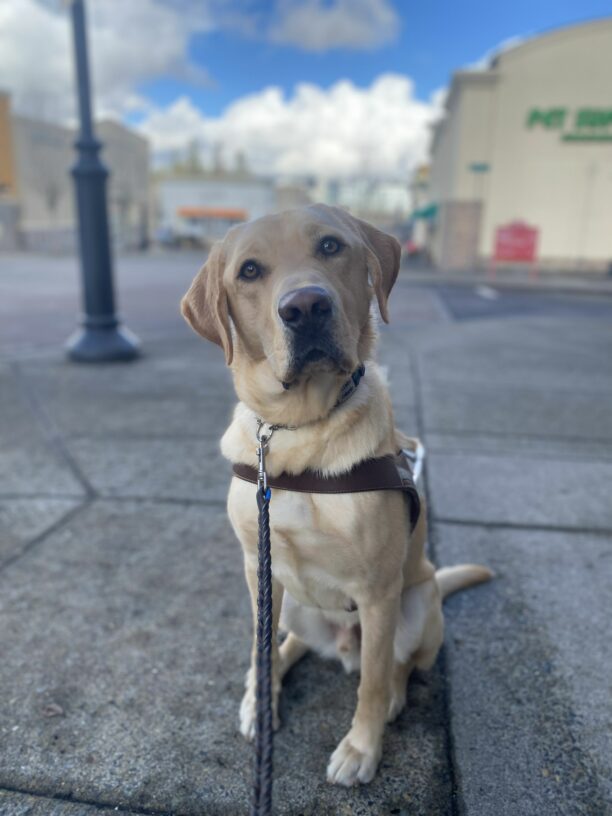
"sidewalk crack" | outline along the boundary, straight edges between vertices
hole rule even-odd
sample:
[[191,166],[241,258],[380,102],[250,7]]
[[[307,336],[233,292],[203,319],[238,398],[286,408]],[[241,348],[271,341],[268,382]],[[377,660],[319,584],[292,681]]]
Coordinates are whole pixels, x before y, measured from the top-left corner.
[[81,798],[76,798],[58,793],[45,792],[29,790],[11,786],[0,783],[0,793],[16,794],[20,795],[48,801],[63,802],[67,804],[73,804],[76,808],[80,805],[96,810],[103,811],[116,810],[128,816],[180,816],[180,814],[158,809],[142,808],[136,809],[129,805],[122,805],[116,802],[103,802]]
[[432,515],[432,523],[436,525],[442,524],[471,527],[479,527],[485,529],[503,529],[523,531],[538,531],[554,533],[590,535],[608,537],[612,536],[612,529],[605,527],[571,526],[546,524],[539,523],[498,521],[487,521],[480,519],[471,519],[440,516]]
[[11,370],[31,413],[37,422],[51,451],[70,471],[84,491],[88,499],[92,499],[96,496],[96,492],[67,447],[64,438],[51,417],[41,403],[37,395],[25,376],[19,363],[14,362],[10,364]]
[[30,552],[39,544],[43,542],[50,535],[61,529],[66,525],[78,514],[92,503],[94,499],[85,499],[62,515],[59,519],[37,535],[31,539],[17,552],[0,562],[0,573]]

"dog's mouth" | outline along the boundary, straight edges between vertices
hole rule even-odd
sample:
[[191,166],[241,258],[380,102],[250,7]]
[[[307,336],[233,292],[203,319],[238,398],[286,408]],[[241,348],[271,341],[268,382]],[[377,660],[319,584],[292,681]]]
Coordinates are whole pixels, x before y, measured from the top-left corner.
[[334,344],[329,341],[306,349],[294,350],[290,360],[290,364],[282,383],[284,389],[288,390],[298,383],[302,375],[318,372],[345,372],[347,368],[343,356]]
[[313,348],[303,357],[302,362],[302,368],[311,363],[315,363],[321,360],[327,359],[331,359],[327,352],[325,350],[318,348]]

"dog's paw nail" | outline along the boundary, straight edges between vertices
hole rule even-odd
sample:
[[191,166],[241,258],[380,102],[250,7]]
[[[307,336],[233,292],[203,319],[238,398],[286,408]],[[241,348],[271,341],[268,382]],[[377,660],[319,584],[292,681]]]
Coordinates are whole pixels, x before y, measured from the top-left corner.
[[387,722],[390,723],[394,721],[400,714],[404,708],[406,703],[406,694],[402,695],[393,695],[390,702],[387,718]]
[[372,754],[363,752],[354,747],[347,736],[340,743],[330,758],[327,770],[327,779],[329,783],[350,786],[360,783],[369,783],[375,775],[380,757],[380,749]]
[[[240,731],[247,741],[252,742],[255,736],[256,714],[256,706],[255,695],[253,691],[247,689],[241,703],[239,719],[240,725]],[[277,731],[280,726],[280,719],[276,709],[273,713],[273,730]]]
[[242,699],[239,718],[240,722],[240,731],[247,741],[251,741],[254,739],[255,731],[256,713],[255,696],[251,691],[247,691]]

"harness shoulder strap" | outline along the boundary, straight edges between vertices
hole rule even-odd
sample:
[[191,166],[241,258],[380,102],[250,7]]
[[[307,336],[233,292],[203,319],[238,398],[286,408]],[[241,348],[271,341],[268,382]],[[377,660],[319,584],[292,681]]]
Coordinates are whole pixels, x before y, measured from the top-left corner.
[[[421,505],[419,495],[414,482],[410,462],[402,451],[395,455],[389,455],[363,461],[347,472],[333,476],[324,476],[314,471],[306,470],[299,474],[289,474],[284,472],[274,477],[268,476],[268,485],[274,489],[319,494],[334,494],[367,492],[385,490],[399,490],[405,493],[409,499],[411,507],[411,525],[414,530],[419,517]],[[234,463],[233,470],[234,476],[257,485],[257,470],[249,465]]]

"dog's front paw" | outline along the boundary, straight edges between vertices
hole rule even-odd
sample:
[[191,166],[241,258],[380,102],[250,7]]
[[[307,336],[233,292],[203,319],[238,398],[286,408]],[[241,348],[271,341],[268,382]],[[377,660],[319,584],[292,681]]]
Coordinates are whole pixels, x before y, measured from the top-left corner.
[[[250,672],[247,676],[246,690],[241,703],[239,716],[240,732],[248,741],[252,741],[255,735],[256,713],[256,699],[254,683],[250,683]],[[278,714],[278,691],[273,691],[273,728],[275,732],[279,728],[280,722]]]
[[352,743],[350,732],[344,738],[331,756],[327,770],[327,779],[329,783],[351,786],[357,783],[367,783],[372,780],[376,772],[381,756],[381,747],[380,742],[367,751],[360,750]]

